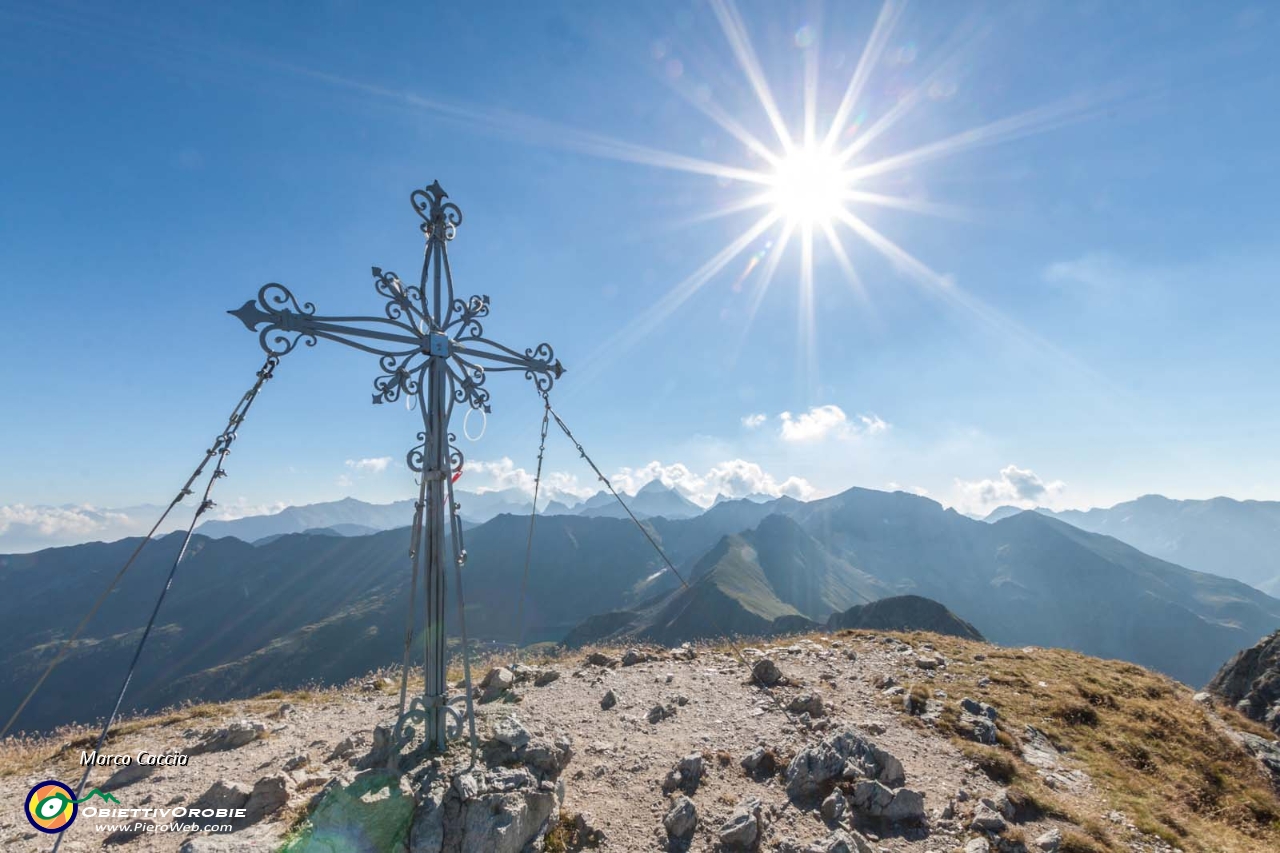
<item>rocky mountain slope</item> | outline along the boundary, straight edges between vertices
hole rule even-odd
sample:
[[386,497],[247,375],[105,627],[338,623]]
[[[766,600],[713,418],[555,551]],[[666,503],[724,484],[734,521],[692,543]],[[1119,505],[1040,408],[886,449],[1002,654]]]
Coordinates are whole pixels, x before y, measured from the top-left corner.
[[[1015,644],[1030,642],[1077,649],[1101,656],[1121,658],[1158,668],[1190,684],[1203,684],[1230,653],[1280,624],[1280,602],[1238,582],[1190,571],[1151,557],[1121,543],[1030,512],[987,525],[913,495],[853,489],[831,498],[804,503],[785,500],[773,504],[733,506],[739,521],[768,512],[757,524],[769,535],[722,540],[697,567],[690,589],[675,589],[638,607],[585,620],[566,639],[573,644],[630,636],[670,643],[737,630],[767,634],[772,621],[785,618],[793,631],[799,617],[821,624],[835,607],[820,597],[800,598],[795,594],[816,588],[815,577],[842,578],[847,605],[890,595],[912,594],[939,601],[993,641]],[[754,546],[765,539],[786,542],[785,548],[766,551]]]
[[[1235,728],[1249,721],[1192,697],[1190,689],[1133,665],[1040,648],[1005,648],[938,635],[855,631],[792,638],[735,652],[724,646],[600,650],[492,669],[488,701],[478,705],[481,762],[470,768],[464,741],[440,759],[407,756],[393,763],[382,745],[397,704],[398,682],[376,675],[335,689],[271,695],[220,705],[190,707],[121,724],[109,752],[186,752],[190,762],[182,767],[95,769],[89,784],[107,788],[125,809],[243,808],[245,817],[227,821],[231,831],[151,829],[169,824],[171,811],[128,818],[128,829],[101,830],[83,813],[65,834],[65,853],[110,849],[133,853],[287,850],[291,853],[490,851],[785,851],[789,853],[926,853],[932,851],[1067,853],[1263,853],[1280,845],[1280,803],[1262,766],[1245,750]],[[71,728],[47,739],[0,742],[0,792],[12,803],[42,779],[75,780],[85,732]],[[0,847],[22,853],[48,850],[49,842],[12,809],[0,813]]]
[[1206,689],[1250,718],[1267,726],[1280,735],[1280,631],[1276,631],[1250,648],[1241,651],[1220,669]]
[[572,646],[626,637],[672,645],[688,640],[735,634],[764,635],[816,626],[834,612],[886,595],[889,588],[831,553],[786,515],[769,515],[751,530],[723,537],[685,576],[691,584],[650,600],[630,611],[604,614],[578,625],[563,641]]
[[[1157,495],[1148,495],[1110,507],[1056,512],[1045,508],[1034,511],[1062,520],[1086,531],[1112,536],[1148,554],[1193,569],[1239,580],[1272,595],[1280,595],[1280,501],[1241,501],[1220,497],[1204,500],[1175,500]],[[999,520],[1021,512],[1013,507],[1000,507],[987,517],[988,521]]]
[[[678,491],[654,480],[639,489],[636,494],[628,498],[628,506],[640,519],[662,517],[669,519],[688,519],[702,514],[703,508],[686,497]],[[564,513],[592,517],[625,518],[626,513],[610,493],[602,491],[579,504],[559,510]]]
[[849,629],[864,629],[898,631],[922,631],[980,641],[985,640],[975,627],[961,619],[940,603],[918,596],[894,596],[862,605],[856,605],[843,612],[832,614],[827,623],[828,630]]
[[[1190,684],[1204,684],[1225,658],[1280,625],[1280,602],[1240,583],[1184,570],[1116,542],[1031,513],[984,525],[917,496],[853,490],[821,501],[727,501],[691,519],[654,518],[645,522],[694,589],[684,590],[629,520],[551,515],[538,519],[526,610],[526,641],[561,640],[589,614],[602,615],[606,637],[623,630],[667,641],[720,633],[796,630],[868,599],[907,594],[932,598],[997,642],[1069,647],[1156,667]],[[334,683],[399,659],[408,588],[407,530],[393,530],[366,536],[290,534],[257,546],[231,538],[196,537],[171,592],[128,698],[133,709],[152,708],[184,699],[224,699],[313,682]],[[136,544],[126,539],[0,558],[0,697],[21,697]],[[103,712],[179,543],[173,535],[151,544],[18,725],[41,729]],[[467,531],[467,616],[471,637],[515,641],[529,519],[504,514]],[[456,634],[455,607],[448,605],[448,629]]]

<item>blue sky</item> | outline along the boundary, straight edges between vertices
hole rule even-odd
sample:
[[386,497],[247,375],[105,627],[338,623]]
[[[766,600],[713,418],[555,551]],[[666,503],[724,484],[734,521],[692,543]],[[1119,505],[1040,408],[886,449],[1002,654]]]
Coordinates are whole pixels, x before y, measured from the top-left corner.
[[[1279,80],[1271,47],[1280,35],[1280,12],[1266,4],[1126,3],[915,4],[900,10],[839,139],[854,140],[909,98],[912,106],[853,157],[854,169],[945,142],[852,186],[932,213],[849,201],[848,210],[932,271],[893,262],[841,224],[839,241],[863,284],[859,295],[825,240],[817,239],[806,289],[799,239],[791,239],[751,320],[766,256],[786,225],[775,223],[666,314],[661,301],[771,208],[724,213],[752,192],[750,183],[654,165],[652,151],[771,174],[770,165],[707,114],[716,110],[773,152],[782,146],[711,3],[221,4],[217,6],[0,3],[0,157],[0,276],[6,321],[0,344],[0,506],[86,504],[111,507],[168,500],[222,424],[262,359],[253,336],[225,313],[276,280],[332,315],[378,311],[370,266],[415,276],[422,249],[408,193],[438,178],[466,215],[450,253],[459,292],[491,296],[491,335],[521,347],[549,340],[569,369],[552,399],[603,468],[631,487],[659,475],[706,499],[719,490],[827,494],[853,485],[910,488],[972,512],[1010,501],[1068,507],[1108,504],[1146,493],[1280,499],[1277,247]],[[401,464],[419,415],[369,403],[375,359],[325,344],[288,356],[244,427],[218,495],[227,512],[352,495],[377,502],[410,496],[414,486]],[[825,132],[883,8],[875,4],[750,3],[734,7],[790,134],[802,137],[806,63],[816,70],[815,127]],[[494,411],[459,486],[474,488],[525,483],[536,452],[539,404],[529,384],[509,375],[491,378]],[[594,490],[589,470],[553,435],[546,465],[568,492]]]

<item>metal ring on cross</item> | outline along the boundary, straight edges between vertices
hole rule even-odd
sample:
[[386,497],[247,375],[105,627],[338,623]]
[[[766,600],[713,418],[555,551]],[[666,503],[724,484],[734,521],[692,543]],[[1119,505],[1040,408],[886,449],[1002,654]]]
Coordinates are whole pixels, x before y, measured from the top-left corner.
[[[468,408],[464,416],[463,425],[463,433],[466,438],[471,441],[477,441],[481,439],[487,430],[487,414],[482,409]],[[469,417],[476,411],[480,412],[482,419],[482,423],[480,433],[475,436],[471,435],[468,428]]]

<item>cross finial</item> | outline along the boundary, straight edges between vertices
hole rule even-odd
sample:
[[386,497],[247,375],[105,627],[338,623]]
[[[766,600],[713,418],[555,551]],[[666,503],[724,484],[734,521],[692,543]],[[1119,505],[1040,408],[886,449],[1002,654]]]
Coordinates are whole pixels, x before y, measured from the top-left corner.
[[462,215],[456,204],[444,201],[449,196],[436,179],[432,184],[424,189],[415,190],[411,195],[411,203],[420,217],[424,220],[421,229],[428,238],[452,240],[456,233],[456,227],[462,222]]

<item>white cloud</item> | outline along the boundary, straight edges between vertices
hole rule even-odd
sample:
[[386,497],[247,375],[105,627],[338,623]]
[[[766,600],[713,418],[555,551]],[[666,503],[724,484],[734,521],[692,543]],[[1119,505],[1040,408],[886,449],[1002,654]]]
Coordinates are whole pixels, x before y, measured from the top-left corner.
[[890,491],[902,491],[907,492],[921,496],[928,496],[930,491],[926,488],[918,486],[906,487],[894,481],[890,481],[885,486]]
[[837,405],[812,406],[806,413],[794,414],[786,410],[778,416],[781,422],[780,435],[785,442],[805,442],[821,440],[830,437],[851,438],[863,435],[874,435],[884,432],[889,428],[889,424],[876,415],[858,415],[852,419]]
[[[786,495],[803,500],[813,497],[817,490],[805,479],[793,476],[781,480],[767,473],[756,463],[740,459],[720,462],[701,474],[682,463],[665,464],[656,460],[640,467],[622,467],[609,475],[612,485],[621,492],[633,494],[654,479],[671,488],[675,488],[700,505],[709,506],[719,494],[734,498],[758,494],[774,496]],[[518,466],[504,456],[496,461],[468,461],[459,487],[481,493],[498,489],[516,488],[529,495],[533,493],[534,473]],[[595,494],[604,486],[591,478],[585,483],[575,475],[560,471],[544,470],[540,494],[564,501],[577,501]],[[475,478],[468,482],[465,478],[466,473]]]
[[219,502],[201,518],[202,522],[208,520],[232,520],[252,516],[276,514],[290,505],[281,501],[262,503],[254,503],[241,496],[228,503]]
[[[464,479],[459,481],[459,487],[478,493],[515,488],[531,496],[534,489],[535,473],[516,466],[510,458],[503,457],[494,461],[467,461],[464,466]],[[576,501],[591,496],[596,490],[580,483],[576,475],[558,471],[550,471],[544,468],[539,503],[543,496],[552,499]],[[475,476],[485,478],[486,482],[477,485]],[[473,475],[469,481],[467,475]]]
[[57,507],[16,505],[0,506],[0,534],[15,534],[20,532],[58,539],[69,537],[76,537],[107,529],[114,524],[129,523],[129,517],[122,513],[98,510],[91,506]]
[[1113,257],[1100,253],[1090,253],[1076,259],[1054,262],[1045,268],[1043,278],[1049,283],[1059,285],[1081,285],[1097,288],[1106,288],[1112,286],[1123,274],[1123,270]]
[[963,511],[978,513],[991,510],[998,506],[1007,505],[1029,508],[1050,503],[1066,488],[1062,480],[1047,482],[1032,470],[1019,468],[1012,464],[1001,469],[999,479],[986,479],[974,481],[965,481],[957,479],[955,483],[959,499],[956,504]]
[[756,463],[740,459],[733,459],[718,463],[702,474],[695,473],[682,463],[665,465],[656,460],[638,469],[624,467],[612,478],[616,488],[632,493],[655,479],[671,488],[676,488],[697,503],[707,507],[721,494],[731,498],[738,498],[756,494],[775,496],[787,495],[805,501],[816,494],[816,490],[807,480],[797,477],[789,477],[781,481],[766,472]]
[[766,422],[768,418],[766,414],[760,413],[746,415],[740,419],[743,426],[749,429],[753,429],[757,428]]
[[[0,507],[0,553],[17,553],[94,541],[114,541],[128,537],[145,535],[165,510],[163,506],[143,505],[121,509],[105,509],[86,504],[59,506],[13,504]],[[247,516],[274,513],[286,507],[284,503],[251,503],[242,496],[225,503],[219,502],[201,516],[201,520],[229,520]],[[157,535],[163,535],[176,529],[184,529],[190,521],[198,498],[193,496],[188,498],[168,515]]]
[[865,415],[858,415],[858,420],[861,424],[861,431],[866,434],[873,435],[887,431],[890,425],[875,414],[869,416]]
[[389,456],[384,457],[366,458],[357,460],[349,459],[345,461],[346,467],[360,473],[365,473],[380,474],[386,470],[393,459]]
[[[51,506],[15,504],[0,507],[0,553],[18,553],[97,540],[108,541],[145,534],[163,511],[163,507],[139,507],[128,510],[103,509],[88,505]],[[172,514],[159,533],[165,533],[190,519],[189,509],[184,515]]]

